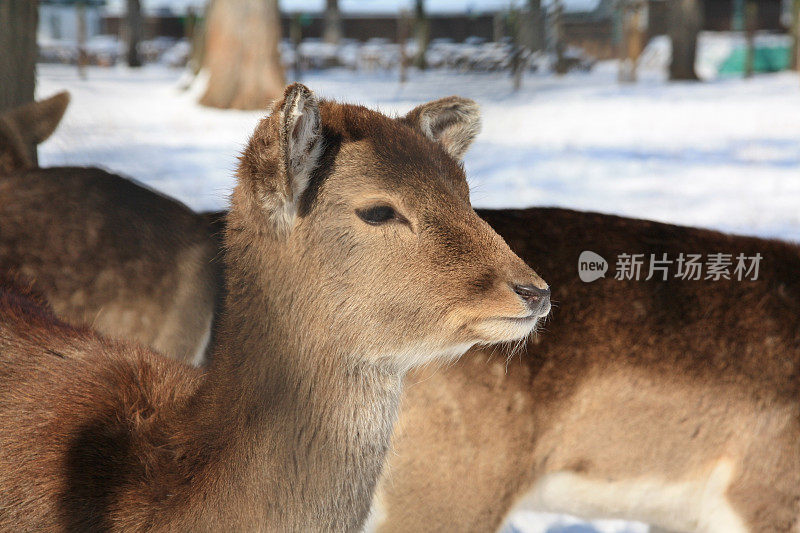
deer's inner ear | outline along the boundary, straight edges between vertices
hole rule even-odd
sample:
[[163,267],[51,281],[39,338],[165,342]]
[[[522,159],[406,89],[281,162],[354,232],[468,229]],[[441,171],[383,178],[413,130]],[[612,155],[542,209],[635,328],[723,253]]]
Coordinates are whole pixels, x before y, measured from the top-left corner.
[[454,96],[419,105],[400,120],[418,130],[430,139],[439,143],[456,160],[462,160],[466,152],[481,129],[481,118],[478,104],[474,100]]
[[[256,185],[262,206],[278,234],[288,236],[296,222],[300,200],[307,188],[312,174],[321,159],[323,149],[321,119],[318,100],[312,91],[300,84],[293,84],[286,88],[283,100],[275,104],[270,115],[264,119],[245,150],[240,167],[240,175],[247,176]],[[264,147],[277,145],[278,150],[270,149],[270,160],[264,160]]]
[[303,85],[299,84],[293,84],[287,88],[280,116],[281,122],[281,144],[282,152],[287,155],[285,172],[290,197],[286,200],[293,203],[297,201],[307,187],[311,174],[318,163],[321,155],[321,134],[319,105],[316,97],[312,91]]

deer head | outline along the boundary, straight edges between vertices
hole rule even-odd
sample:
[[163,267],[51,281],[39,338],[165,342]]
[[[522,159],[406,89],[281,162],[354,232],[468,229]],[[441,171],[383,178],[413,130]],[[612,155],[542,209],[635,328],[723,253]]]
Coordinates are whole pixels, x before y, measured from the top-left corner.
[[[548,287],[472,209],[461,157],[480,129],[479,108],[470,100],[452,97],[420,106],[403,118],[393,119],[362,107],[319,100],[307,87],[294,83],[257,128],[241,158],[240,183],[233,195],[229,235],[243,252],[231,262],[257,266],[268,307],[294,316],[305,327],[283,332],[289,338],[311,340],[318,346],[333,338],[338,349],[359,362],[380,363],[402,369],[437,358],[459,356],[473,344],[511,341],[527,336],[550,308]],[[246,214],[253,225],[238,219],[237,213]]]

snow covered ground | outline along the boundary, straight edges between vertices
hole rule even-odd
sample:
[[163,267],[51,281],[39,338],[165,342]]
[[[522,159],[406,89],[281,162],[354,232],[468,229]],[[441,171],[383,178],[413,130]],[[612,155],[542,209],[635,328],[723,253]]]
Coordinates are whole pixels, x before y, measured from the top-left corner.
[[[503,74],[412,73],[411,80],[402,88],[393,73],[310,72],[303,81],[323,96],[369,105],[390,113],[404,113],[420,102],[455,93],[476,99],[483,106],[484,130],[465,160],[476,206],[513,207],[556,205],[715,228],[740,233],[800,240],[800,78],[792,74],[764,75],[751,80],[721,80],[702,83],[666,83],[660,71],[645,72],[637,85],[619,86],[613,62],[587,73],[562,77],[530,76],[519,93],[512,93],[510,80]],[[135,72],[124,68],[89,69],[87,80],[80,80],[74,67],[42,64],[39,69],[39,97],[67,88],[74,98],[60,129],[40,150],[41,165],[98,165],[133,177],[198,209],[222,208],[232,186],[236,157],[262,113],[212,110],[196,105],[196,89],[181,90],[180,73],[154,65]],[[645,532],[646,526],[615,521],[584,523],[566,517],[518,513],[506,530],[518,532]]]
[[[465,160],[476,206],[556,205],[717,228],[736,232],[800,240],[800,79],[791,74],[764,75],[754,79],[668,84],[658,72],[645,73],[639,85],[617,85],[613,64],[601,64],[594,72],[563,77],[530,76],[521,92],[513,94],[510,81],[502,74],[415,73],[403,88],[392,73],[310,72],[303,81],[324,96],[373,106],[390,113],[403,113],[422,101],[456,93],[476,99],[483,106],[484,129]],[[40,65],[38,95],[45,96],[62,89],[70,90],[74,99],[59,130],[40,150],[42,165],[82,164],[103,166],[141,180],[197,209],[222,208],[233,181],[236,157],[262,113],[212,110],[196,106],[196,90],[181,91],[178,72],[154,65],[137,72],[122,68],[89,70],[88,79],[80,80],[73,66]]]

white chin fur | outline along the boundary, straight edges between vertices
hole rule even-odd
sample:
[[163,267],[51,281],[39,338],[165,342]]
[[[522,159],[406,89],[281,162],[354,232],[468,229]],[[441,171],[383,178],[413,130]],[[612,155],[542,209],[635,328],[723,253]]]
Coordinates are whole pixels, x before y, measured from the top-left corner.
[[476,344],[497,344],[518,341],[527,337],[535,330],[538,318],[534,317],[529,319],[495,319],[484,321],[474,328],[477,335],[474,341],[462,343],[443,349],[441,345],[434,345],[423,343],[414,346],[410,346],[403,350],[381,355],[378,360],[380,364],[384,364],[399,372],[404,373],[412,369],[431,363],[447,364],[459,358]]
[[476,342],[469,342],[456,345],[446,349],[440,347],[426,346],[421,346],[409,347],[408,349],[390,354],[382,354],[380,362],[389,365],[396,371],[404,374],[414,368],[420,367],[433,362],[444,364],[450,363],[460,357],[476,344]]
[[495,343],[512,342],[526,337],[534,331],[538,322],[538,317],[534,317],[529,319],[493,319],[485,321],[480,324],[475,328],[479,334],[485,338],[484,342],[491,343]]

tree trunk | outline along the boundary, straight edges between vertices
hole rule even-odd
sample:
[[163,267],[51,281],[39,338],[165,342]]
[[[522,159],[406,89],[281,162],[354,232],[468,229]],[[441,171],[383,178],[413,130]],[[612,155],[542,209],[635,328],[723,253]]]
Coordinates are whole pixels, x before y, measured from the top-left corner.
[[569,66],[565,56],[566,48],[566,43],[564,37],[562,16],[564,7],[562,0],[554,0],[552,3],[552,17],[550,17],[551,31],[553,42],[553,48],[556,56],[555,71],[559,76],[567,73]]
[[795,70],[800,70],[800,0],[792,0],[792,20],[791,24],[792,48],[791,67]]
[[[38,19],[38,0],[0,0],[0,112],[34,101],[35,67],[38,50],[36,42]],[[35,145],[30,145],[29,152],[33,162],[37,162]]]
[[698,35],[702,26],[702,12],[699,0],[669,0],[668,15],[668,30],[672,43],[672,59],[670,65],[670,80],[698,80],[695,69],[696,51]]
[[430,23],[424,7],[424,0],[415,0],[415,38],[417,46],[417,50],[414,60],[414,65],[421,70],[427,68],[426,54],[429,41],[430,31]]
[[517,10],[512,11],[511,24],[513,32],[513,43],[510,52],[510,58],[509,65],[513,82],[513,91],[521,90],[524,72],[527,69],[532,51],[535,50],[536,43],[535,30],[535,20],[540,1],[530,1],[527,9]]
[[492,36],[494,42],[500,42],[504,39],[505,35],[505,12],[499,11],[494,14],[492,22],[493,27]]
[[410,13],[406,10],[401,10],[398,19],[398,42],[400,47],[399,80],[401,85],[406,83],[408,78],[408,72],[409,60],[407,48],[407,43],[410,35],[411,21]]
[[647,2],[640,0],[625,0],[620,3],[622,27],[622,40],[620,54],[620,63],[619,80],[624,83],[635,83],[637,79],[637,72],[639,57],[643,51],[648,18],[647,7]]
[[755,68],[755,35],[757,27],[758,11],[758,6],[756,2],[748,1],[745,7],[745,25],[746,51],[744,71],[744,77],[749,78],[753,76]]
[[523,12],[523,17],[521,29],[521,44],[531,52],[543,50],[545,46],[544,37],[544,30],[541,4],[541,0],[528,0],[527,5],[527,10]]
[[523,69],[524,58],[525,58],[523,41],[525,37],[525,14],[513,8],[509,14],[509,28],[512,36],[509,54],[509,68],[513,84],[513,89],[515,92],[520,90],[522,85]]
[[512,47],[510,65],[511,74],[513,82],[513,89],[515,93],[520,90],[522,86],[522,81],[525,68],[527,65],[526,56],[522,47],[515,43]]
[[85,2],[80,0],[75,4],[77,20],[77,46],[78,52],[77,63],[79,78],[86,79],[86,67],[88,63],[88,59],[86,47],[87,35],[86,12]]
[[191,26],[191,34],[190,38],[191,48],[188,60],[187,66],[192,75],[196,76],[202,68],[204,63],[206,34],[206,27],[207,13],[203,13],[203,16],[198,16],[192,12],[192,18],[193,22]]
[[518,91],[522,85],[524,72],[529,66],[533,52],[544,50],[544,31],[541,4],[541,0],[528,0],[526,8],[519,13],[516,29],[514,48],[512,49],[510,65],[512,73],[514,90]]
[[293,71],[294,81],[299,82],[302,80],[302,74],[304,67],[303,59],[300,46],[302,42],[302,28],[301,13],[296,13],[291,17],[289,29],[289,37],[294,52]]
[[338,0],[326,0],[326,7],[324,19],[324,31],[323,38],[326,43],[333,44],[339,44],[342,37],[342,27],[341,16],[338,4]]
[[206,46],[204,67],[209,71],[209,82],[205,93],[199,103],[211,107],[245,109],[264,109],[272,100],[281,96],[285,83],[285,76],[278,47],[281,35],[278,0],[214,0],[209,7],[206,26]]
[[131,67],[139,67],[143,65],[139,51],[139,44],[143,37],[143,21],[140,0],[127,0],[127,9],[125,22],[126,26],[127,44],[127,64]]

